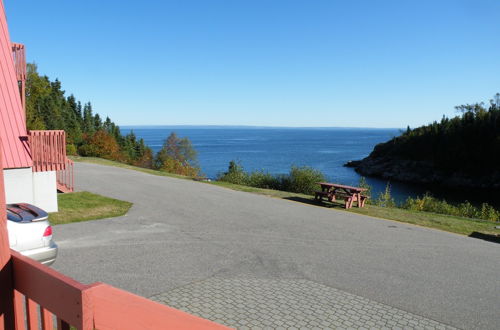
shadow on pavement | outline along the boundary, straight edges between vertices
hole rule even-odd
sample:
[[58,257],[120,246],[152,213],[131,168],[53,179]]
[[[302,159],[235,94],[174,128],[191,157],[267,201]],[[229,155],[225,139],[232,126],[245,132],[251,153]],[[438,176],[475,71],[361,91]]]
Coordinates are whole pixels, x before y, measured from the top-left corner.
[[313,198],[291,197],[284,197],[283,199],[289,200],[302,203],[316,206],[320,206],[328,208],[344,209],[344,205],[343,203],[341,204],[333,202],[324,202],[326,201],[320,202],[318,201]]
[[500,245],[500,236],[487,234],[476,232],[474,232],[469,235],[469,237],[470,237],[484,240],[495,243],[499,243]]

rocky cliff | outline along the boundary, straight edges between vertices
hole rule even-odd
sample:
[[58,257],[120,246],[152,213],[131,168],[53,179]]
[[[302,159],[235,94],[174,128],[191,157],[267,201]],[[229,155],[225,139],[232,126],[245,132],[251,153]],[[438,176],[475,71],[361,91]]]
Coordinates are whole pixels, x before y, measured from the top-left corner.
[[440,185],[452,187],[463,187],[490,189],[500,189],[500,169],[493,172],[488,171],[481,173],[472,174],[461,171],[451,171],[438,168],[430,161],[418,161],[379,155],[379,156],[370,155],[362,160],[348,162],[343,166],[352,167],[361,175],[366,176],[377,177],[396,181],[429,185]]

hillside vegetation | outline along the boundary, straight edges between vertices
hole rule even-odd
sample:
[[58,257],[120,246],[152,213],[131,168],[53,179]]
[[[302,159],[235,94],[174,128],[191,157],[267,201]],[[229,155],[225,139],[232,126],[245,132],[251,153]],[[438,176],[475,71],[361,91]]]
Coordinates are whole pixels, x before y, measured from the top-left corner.
[[196,161],[196,154],[188,138],[178,138],[174,132],[166,139],[162,149],[155,155],[142,139],[137,139],[133,131],[123,136],[119,127],[108,116],[104,119],[99,114],[94,112],[90,101],[83,104],[72,95],[66,96],[59,80],[51,81],[49,77],[40,75],[35,64],[29,63],[27,67],[26,98],[26,108],[27,126],[29,130],[65,130],[67,139],[67,154],[75,156],[99,157],[145,168],[153,168],[164,171],[184,175],[196,176],[200,173]]
[[438,122],[412,129],[409,128],[399,136],[388,141],[377,145],[369,156],[361,161],[353,163],[357,171],[364,175],[375,176],[409,182],[442,184],[452,186],[492,188],[500,188],[500,94],[496,94],[487,107],[484,103],[468,104],[455,107],[462,114],[453,118],[444,117]]

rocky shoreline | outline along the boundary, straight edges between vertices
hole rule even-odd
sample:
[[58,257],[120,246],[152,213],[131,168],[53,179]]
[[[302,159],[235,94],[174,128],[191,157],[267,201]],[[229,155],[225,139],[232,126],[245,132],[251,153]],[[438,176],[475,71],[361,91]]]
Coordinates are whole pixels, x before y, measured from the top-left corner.
[[500,170],[493,173],[482,173],[473,176],[467,173],[459,172],[455,172],[451,173],[437,168],[431,162],[410,160],[387,157],[377,157],[369,156],[361,160],[349,161],[344,166],[354,168],[356,172],[364,176],[383,178],[384,179],[409,183],[429,185],[438,185],[459,188],[500,189]]

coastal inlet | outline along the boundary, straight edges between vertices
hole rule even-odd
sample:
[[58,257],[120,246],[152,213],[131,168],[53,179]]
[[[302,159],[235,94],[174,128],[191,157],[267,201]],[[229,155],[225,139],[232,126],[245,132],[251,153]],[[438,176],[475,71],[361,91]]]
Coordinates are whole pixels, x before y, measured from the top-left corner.
[[[342,166],[348,161],[366,158],[376,145],[399,135],[401,131],[397,129],[349,128],[282,128],[238,127],[174,126],[121,126],[122,132],[126,134],[132,131],[156,152],[161,149],[164,139],[172,132],[176,132],[179,137],[189,137],[198,153],[198,158],[202,173],[210,179],[214,179],[220,173],[226,171],[231,160],[239,161],[246,171],[260,170],[274,174],[281,174],[288,173],[292,165],[299,166],[310,166],[324,173],[329,181],[350,185],[357,185],[361,176],[354,169]],[[393,196],[398,202],[402,202],[409,196],[413,197],[425,193],[426,187],[395,182],[391,182]],[[367,182],[372,186],[374,195],[384,191],[387,180],[367,177]]]

